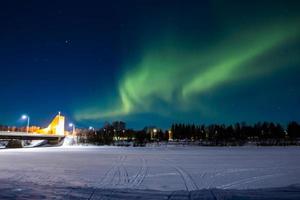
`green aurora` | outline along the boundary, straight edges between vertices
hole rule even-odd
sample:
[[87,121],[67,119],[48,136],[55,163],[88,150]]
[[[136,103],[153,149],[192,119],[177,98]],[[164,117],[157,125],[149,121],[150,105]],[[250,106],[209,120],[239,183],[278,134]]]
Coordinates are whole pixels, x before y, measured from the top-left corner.
[[[203,117],[212,115],[214,112],[206,102],[201,100],[207,95],[218,92],[234,83],[245,83],[250,85],[260,79],[270,76],[283,70],[288,66],[299,63],[299,57],[296,50],[295,56],[292,52],[288,58],[280,53],[282,48],[299,41],[300,27],[298,17],[294,17],[265,23],[240,25],[240,29],[235,29],[227,34],[218,35],[218,39],[207,42],[200,37],[189,38],[182,34],[177,34],[176,31],[163,29],[160,37],[154,37],[140,45],[140,54],[137,62],[124,62],[116,90],[118,95],[113,95],[101,98],[102,106],[99,100],[94,103],[89,102],[85,107],[78,110],[75,114],[76,121],[93,120],[125,119],[129,116],[148,113],[168,118],[177,113],[181,115],[194,112]],[[105,101],[110,103],[104,105]]]

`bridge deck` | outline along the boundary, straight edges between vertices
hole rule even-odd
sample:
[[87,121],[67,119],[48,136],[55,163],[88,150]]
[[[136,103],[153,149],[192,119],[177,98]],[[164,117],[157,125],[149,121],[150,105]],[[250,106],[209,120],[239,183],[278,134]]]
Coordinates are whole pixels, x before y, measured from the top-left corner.
[[49,135],[33,133],[19,132],[6,132],[0,131],[0,139],[12,139],[29,140],[55,140],[66,137],[63,135],[53,135],[47,134]]

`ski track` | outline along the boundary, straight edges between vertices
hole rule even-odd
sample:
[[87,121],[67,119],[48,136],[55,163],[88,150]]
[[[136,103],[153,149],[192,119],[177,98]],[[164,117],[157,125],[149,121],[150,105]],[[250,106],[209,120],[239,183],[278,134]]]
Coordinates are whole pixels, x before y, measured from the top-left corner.
[[193,179],[190,174],[181,168],[177,166],[172,167],[179,173],[183,180],[187,191],[199,190],[197,189],[199,189],[196,183]]
[[124,156],[119,156],[119,157],[115,163],[104,175],[101,179],[101,181],[98,185],[97,183],[97,187],[102,188],[106,188],[108,185],[113,183],[115,178],[117,169],[120,162],[121,161],[124,159]]
[[141,159],[141,166],[139,170],[135,176],[130,181],[130,188],[138,188],[144,180],[148,173],[149,168],[147,164],[147,162],[143,157],[139,158]]
[[96,186],[99,188],[120,188],[137,189],[143,182],[148,173],[149,168],[148,168],[146,159],[142,157],[140,157],[141,163],[141,165],[137,173],[132,177],[129,176],[128,171],[125,165],[125,160],[126,162],[127,157],[125,154],[124,156],[120,156],[117,160],[114,166],[107,171],[103,177],[101,182]]
[[[189,173],[181,167],[177,166],[171,161],[167,159],[163,160],[166,161],[169,166],[176,170],[176,171],[180,176],[183,181],[184,184],[187,191],[199,190],[199,188],[196,182],[192,177],[190,173]],[[203,174],[200,176],[202,177],[205,175]]]
[[240,185],[254,182],[256,181],[265,179],[276,176],[275,174],[268,174],[270,175],[266,175],[251,177],[236,181],[226,184],[220,186],[217,188],[224,189],[229,189],[237,185]]

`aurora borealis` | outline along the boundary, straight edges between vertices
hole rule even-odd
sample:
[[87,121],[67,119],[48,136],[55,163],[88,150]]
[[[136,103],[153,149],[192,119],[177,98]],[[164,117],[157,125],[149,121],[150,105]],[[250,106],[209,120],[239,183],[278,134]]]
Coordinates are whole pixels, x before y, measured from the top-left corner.
[[[260,65],[254,61],[259,57],[275,49],[283,43],[293,39],[300,33],[297,29],[300,28],[296,23],[287,27],[283,26],[273,29],[264,30],[260,32],[250,33],[247,37],[242,35],[240,40],[229,39],[228,43],[234,47],[227,48],[225,43],[208,53],[196,52],[189,52],[188,49],[184,52],[179,52],[169,47],[166,49],[155,48],[144,55],[139,64],[122,77],[119,87],[119,95],[120,99],[117,102],[118,106],[108,109],[108,111],[102,110],[94,112],[87,111],[87,114],[79,114],[78,119],[93,119],[111,117],[115,117],[137,113],[150,112],[167,113],[169,110],[156,110],[156,101],[162,101],[163,103],[170,104],[176,103],[176,109],[184,108],[188,110],[192,110],[197,109],[197,105],[190,102],[196,102],[198,96],[205,95],[206,91],[217,90],[219,86],[228,82],[233,81],[252,76],[257,77],[270,70],[263,66],[255,67],[252,65]],[[277,63],[268,62],[275,72]],[[254,37],[255,40],[248,42],[244,42],[249,37]]]
[[[253,1],[249,2],[231,1],[166,1],[149,0],[145,1],[136,1],[104,3],[94,2],[82,8],[80,4],[73,3],[68,7],[56,4],[46,9],[56,17],[45,20],[55,28],[49,32],[40,32],[40,39],[27,48],[31,49],[30,55],[36,63],[30,67],[30,61],[23,62],[31,72],[27,77],[41,83],[41,87],[29,82],[34,91],[47,91],[44,98],[51,99],[51,93],[60,96],[61,100],[54,100],[49,104],[57,110],[64,109],[71,119],[83,126],[90,124],[100,126],[104,121],[123,120],[131,127],[138,128],[154,124],[165,128],[175,121],[202,123],[220,122],[225,123],[244,121],[251,123],[262,120],[281,122],[300,119],[299,110],[300,94],[299,89],[300,51],[300,4],[295,1]],[[43,109],[41,104],[32,93],[33,100],[27,102],[27,106],[35,113],[50,113],[50,109]],[[27,28],[31,31],[39,29],[40,20],[34,21],[34,13],[32,17],[20,23],[30,24]],[[37,69],[43,74],[44,78],[35,78]],[[14,50],[4,53],[12,56],[17,53]],[[16,86],[6,86],[12,91],[17,91]],[[13,67],[18,68],[22,63],[13,63]],[[1,65],[9,66],[7,59]],[[31,6],[41,6],[32,1]],[[59,77],[53,78],[57,75],[53,71],[60,72]],[[28,98],[27,93],[19,96]],[[33,105],[39,105],[40,111]],[[45,50],[38,53],[39,48]],[[37,37],[31,37],[34,42]],[[58,50],[59,54],[52,53]],[[37,45],[42,41],[43,45]],[[7,109],[4,113],[10,113]]]

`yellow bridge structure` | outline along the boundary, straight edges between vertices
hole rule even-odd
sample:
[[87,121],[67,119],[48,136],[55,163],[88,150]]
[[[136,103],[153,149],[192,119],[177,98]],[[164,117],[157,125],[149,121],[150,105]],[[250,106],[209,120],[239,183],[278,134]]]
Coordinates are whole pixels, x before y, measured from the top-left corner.
[[8,132],[0,131],[0,139],[5,140],[47,140],[48,144],[53,145],[58,145],[63,143],[65,136],[68,132],[65,132],[65,117],[61,115],[59,113],[46,128],[40,129],[38,129],[33,132],[28,133],[26,132]]
[[51,135],[56,135],[65,136],[65,130],[64,132],[65,124],[65,117],[58,114],[52,121],[48,126],[47,128],[37,130],[36,133],[40,134]]

